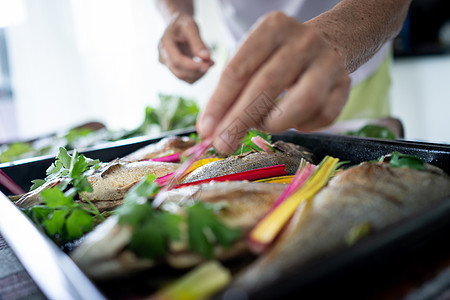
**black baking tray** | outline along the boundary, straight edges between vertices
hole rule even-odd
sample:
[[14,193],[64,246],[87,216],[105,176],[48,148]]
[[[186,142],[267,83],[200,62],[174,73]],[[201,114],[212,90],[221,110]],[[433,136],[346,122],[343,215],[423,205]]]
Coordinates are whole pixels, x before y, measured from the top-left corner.
[[[391,288],[401,282],[409,282],[405,277],[412,270],[416,270],[417,265],[435,266],[437,260],[450,254],[450,199],[446,199],[439,204],[363,240],[353,246],[320,258],[286,274],[276,282],[261,289],[247,296],[239,291],[226,291],[216,297],[228,299],[248,299],[299,298],[336,297],[340,295],[348,298],[371,299],[386,296],[386,291],[395,298],[405,296],[406,290],[396,291]],[[301,145],[313,151],[317,163],[327,154],[349,162],[348,166],[375,159],[383,155],[396,151],[421,157],[427,162],[442,168],[446,173],[450,175],[450,145],[398,140],[385,140],[338,135],[318,134],[303,134],[293,131],[273,135],[273,140],[283,140]],[[193,130],[173,132],[151,137],[136,138],[108,144],[82,152],[88,157],[105,161],[124,156],[148,144],[156,142],[168,135],[189,135]],[[28,189],[30,185],[30,180],[44,177],[46,168],[54,161],[54,157],[43,157],[29,160],[0,165],[0,168],[23,188]],[[106,297],[115,299],[145,294],[145,285],[149,283],[149,277],[141,274],[124,280],[96,283],[97,287]]]

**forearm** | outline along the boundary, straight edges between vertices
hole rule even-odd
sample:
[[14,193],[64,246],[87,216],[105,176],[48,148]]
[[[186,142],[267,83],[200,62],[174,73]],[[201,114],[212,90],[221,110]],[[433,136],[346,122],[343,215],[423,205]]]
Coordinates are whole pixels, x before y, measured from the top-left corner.
[[193,0],[158,0],[158,7],[166,21],[166,22],[170,22],[170,21],[181,13],[186,14],[192,16],[194,15],[194,7]]
[[343,58],[345,66],[348,72],[353,72],[374,55],[385,42],[395,37],[400,31],[407,14],[411,0],[389,0],[379,1],[368,0],[364,1],[360,0],[343,0],[331,10],[305,23],[318,29],[329,44]]

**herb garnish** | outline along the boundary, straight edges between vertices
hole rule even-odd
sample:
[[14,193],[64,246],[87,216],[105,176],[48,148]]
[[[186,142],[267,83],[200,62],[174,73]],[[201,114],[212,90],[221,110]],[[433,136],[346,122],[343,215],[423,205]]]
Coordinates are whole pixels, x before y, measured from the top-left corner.
[[44,204],[34,206],[23,211],[32,219],[34,223],[59,245],[79,239],[85,233],[93,229],[95,218],[104,219],[93,204],[88,199],[84,199],[89,203],[78,202],[74,200],[75,195],[85,192],[92,192],[92,187],[87,179],[87,171],[98,168],[99,161],[87,158],[83,155],[79,155],[76,150],[71,157],[65,149],[61,147],[54,163],[47,170],[47,177],[43,180],[34,180],[33,189],[48,181],[58,178],[63,178],[59,186],[43,190],[40,195]]
[[153,181],[157,178],[153,175],[149,175],[133,187],[126,196],[123,205],[114,211],[118,215],[120,224],[127,224],[133,226],[134,232],[128,247],[132,250],[139,256],[152,259],[160,257],[164,255],[169,251],[169,242],[180,240],[181,233],[180,229],[182,224],[186,223],[188,227],[188,233],[189,249],[207,258],[213,257],[213,249],[215,244],[219,244],[225,246],[229,246],[241,235],[239,230],[230,228],[223,224],[216,216],[215,207],[202,203],[197,203],[190,206],[186,207],[186,216],[173,214],[153,207],[150,200],[155,196],[159,189],[158,185]]
[[259,147],[254,144],[251,139],[254,137],[259,136],[266,141],[271,144],[272,143],[270,134],[254,129],[251,129],[244,137],[241,142],[242,146],[235,151],[232,155],[237,155],[254,150],[259,151],[263,151]]
[[421,158],[416,156],[404,154],[396,151],[392,153],[384,156],[383,156],[378,159],[379,162],[387,162],[393,167],[405,167],[417,170],[425,170],[425,161]]

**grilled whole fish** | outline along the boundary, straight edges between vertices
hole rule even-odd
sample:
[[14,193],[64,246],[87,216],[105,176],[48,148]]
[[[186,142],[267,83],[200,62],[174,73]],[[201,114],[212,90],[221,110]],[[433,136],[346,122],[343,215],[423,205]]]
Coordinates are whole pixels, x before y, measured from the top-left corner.
[[313,154],[307,149],[297,145],[281,141],[277,141],[272,146],[279,151],[274,153],[260,152],[249,152],[239,155],[229,157],[225,159],[209,163],[195,170],[186,177],[181,183],[186,183],[226,175],[232,174],[245,171],[282,164],[284,164],[287,172],[290,175],[295,174],[302,158],[306,159],[308,161],[312,160]]
[[140,149],[122,158],[123,161],[136,161],[152,159],[160,156],[165,154],[169,154],[178,152],[182,152],[191,147],[195,145],[195,141],[187,137],[174,136],[170,136],[163,139],[156,143],[151,144]]
[[271,283],[297,269],[305,263],[312,260],[316,260],[324,255],[345,247],[345,238],[351,229],[362,224],[370,224],[372,232],[378,231],[401,220],[412,216],[430,206],[437,203],[450,195],[450,177],[438,168],[428,165],[426,171],[420,171],[407,168],[394,168],[385,163],[366,163],[348,169],[335,176],[328,185],[315,196],[313,200],[300,207],[292,221],[278,241],[266,254],[262,256],[237,277],[233,285],[248,292],[255,291],[264,286]]
[[177,163],[172,163],[149,161],[143,161],[127,162],[120,160],[115,160],[106,164],[105,164],[95,171],[96,172],[87,178],[93,188],[93,193],[85,193],[85,196],[92,201],[110,201],[122,199],[128,190],[145,176],[149,174],[153,174],[157,177],[163,176],[175,171],[181,165]]
[[[287,185],[281,184],[258,183],[243,181],[236,181],[232,182],[220,182],[187,187],[169,191],[168,196],[163,205],[162,209],[175,213],[183,214],[183,206],[199,201],[213,203],[219,203],[223,205],[220,214],[222,221],[233,227],[242,229],[244,233],[254,226],[259,219],[269,210]],[[71,254],[74,261],[92,278],[104,278],[121,276],[129,273],[148,268],[155,264],[152,260],[136,258],[126,247],[131,238],[132,232],[131,227],[119,225],[116,217],[112,216],[89,233],[81,243]],[[182,241],[170,246],[172,252],[165,258],[168,264],[176,268],[184,268],[193,266],[203,261],[203,258],[196,254],[188,251],[187,243]],[[248,253],[247,243],[242,239],[229,248],[216,247],[215,252],[216,257],[223,260]]]
[[[136,183],[148,174],[153,174],[157,177],[163,176],[175,171],[180,165],[176,163],[171,163],[148,161],[126,162],[119,160],[115,160],[109,163],[103,163],[92,175],[88,176],[88,180],[93,188],[93,192],[83,194],[90,200],[94,202],[99,201],[98,209],[101,211],[115,207],[121,204],[125,193]],[[43,203],[40,194],[42,190],[56,186],[63,180],[58,178],[50,181],[38,188],[23,195],[20,199],[14,203],[21,208],[28,208]]]

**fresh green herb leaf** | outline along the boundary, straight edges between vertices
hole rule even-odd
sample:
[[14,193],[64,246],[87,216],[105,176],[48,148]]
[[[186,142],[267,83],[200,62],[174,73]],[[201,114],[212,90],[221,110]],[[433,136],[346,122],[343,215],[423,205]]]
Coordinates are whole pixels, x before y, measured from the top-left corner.
[[137,255],[147,258],[156,258],[164,255],[168,249],[168,244],[170,240],[178,240],[180,236],[179,229],[179,225],[182,220],[180,216],[154,209],[149,200],[159,191],[159,186],[153,181],[157,178],[153,175],[149,175],[137,184],[127,193],[122,206],[115,210],[115,214],[119,216],[119,223],[131,225],[135,228],[132,238],[128,247],[134,251]]
[[[182,216],[173,214],[160,210],[156,210],[151,204],[151,198],[155,196],[159,188],[154,182],[155,176],[150,175],[133,187],[126,196],[123,205],[113,212],[118,215],[120,224],[127,224],[134,227],[134,232],[130,243],[128,247],[134,251],[138,256],[149,258],[156,258],[165,255],[168,250],[168,244],[172,241],[180,240],[180,227],[181,223],[186,221]],[[189,248],[203,256],[208,258],[213,256],[213,247],[218,244],[224,246],[230,246],[241,234],[240,230],[230,228],[219,221],[215,213],[218,210],[216,206],[198,203],[186,208],[188,217],[187,218],[189,241]]]
[[226,247],[230,246],[235,240],[241,236],[241,230],[230,228],[223,224],[212,211],[212,207],[208,207],[206,204],[199,202],[187,208],[188,216],[188,222],[189,244],[190,249],[207,258],[213,258],[213,253],[214,245],[219,244]]
[[34,153],[31,143],[21,142],[15,142],[17,143],[12,143],[8,145],[3,146],[0,152],[0,163],[2,163],[20,159],[26,157],[24,156],[28,153]]
[[80,238],[83,234],[92,230],[93,226],[93,216],[84,210],[79,207],[75,208],[67,219],[66,224],[67,239],[70,241]]
[[36,179],[31,181],[32,182],[32,186],[30,187],[30,191],[32,191],[43,185],[46,181],[42,179]]
[[419,170],[425,170],[425,161],[419,157],[411,155],[403,154],[399,152],[396,151],[388,155],[383,156],[378,159],[378,161],[383,162],[389,162],[390,165],[394,167],[405,167],[414,169]]
[[76,204],[73,202],[73,198],[69,197],[66,197],[62,191],[58,188],[54,188],[50,189],[42,190],[41,195],[42,199],[46,206],[50,208],[57,208],[66,206],[68,207],[72,207]]
[[93,228],[95,217],[95,213],[88,212],[83,203],[73,201],[73,197],[67,196],[61,191],[59,187],[55,187],[41,192],[41,196],[43,200],[44,205],[35,206],[24,210],[31,220],[59,245],[74,241]]
[[75,149],[71,156],[65,148],[60,148],[55,161],[47,170],[47,176],[45,180],[34,180],[33,189],[43,184],[47,181],[59,178],[63,178],[59,186],[48,189],[44,189],[40,194],[44,204],[25,210],[25,212],[31,219],[40,228],[59,245],[69,242],[79,238],[84,234],[92,229],[97,219],[104,220],[104,218],[93,204],[87,199],[88,204],[74,201],[74,197],[79,194],[81,197],[83,192],[92,192],[92,187],[87,178],[87,171],[98,168],[99,161],[87,158],[83,155],[79,155]]
[[369,124],[364,126],[358,130],[354,131],[350,131],[346,132],[346,134],[351,136],[368,137],[386,139],[396,139],[396,135],[387,127],[374,124]]
[[42,223],[46,230],[50,236],[63,236],[64,232],[64,228],[66,220],[66,218],[70,211],[69,209],[62,209],[60,210],[54,210],[50,213],[50,217],[44,218]]
[[232,155],[237,155],[254,150],[261,151],[263,151],[251,141],[252,137],[259,136],[265,140],[270,144],[272,144],[271,137],[271,135],[267,133],[262,132],[255,129],[252,129],[245,135],[241,142],[242,146],[237,149]]

